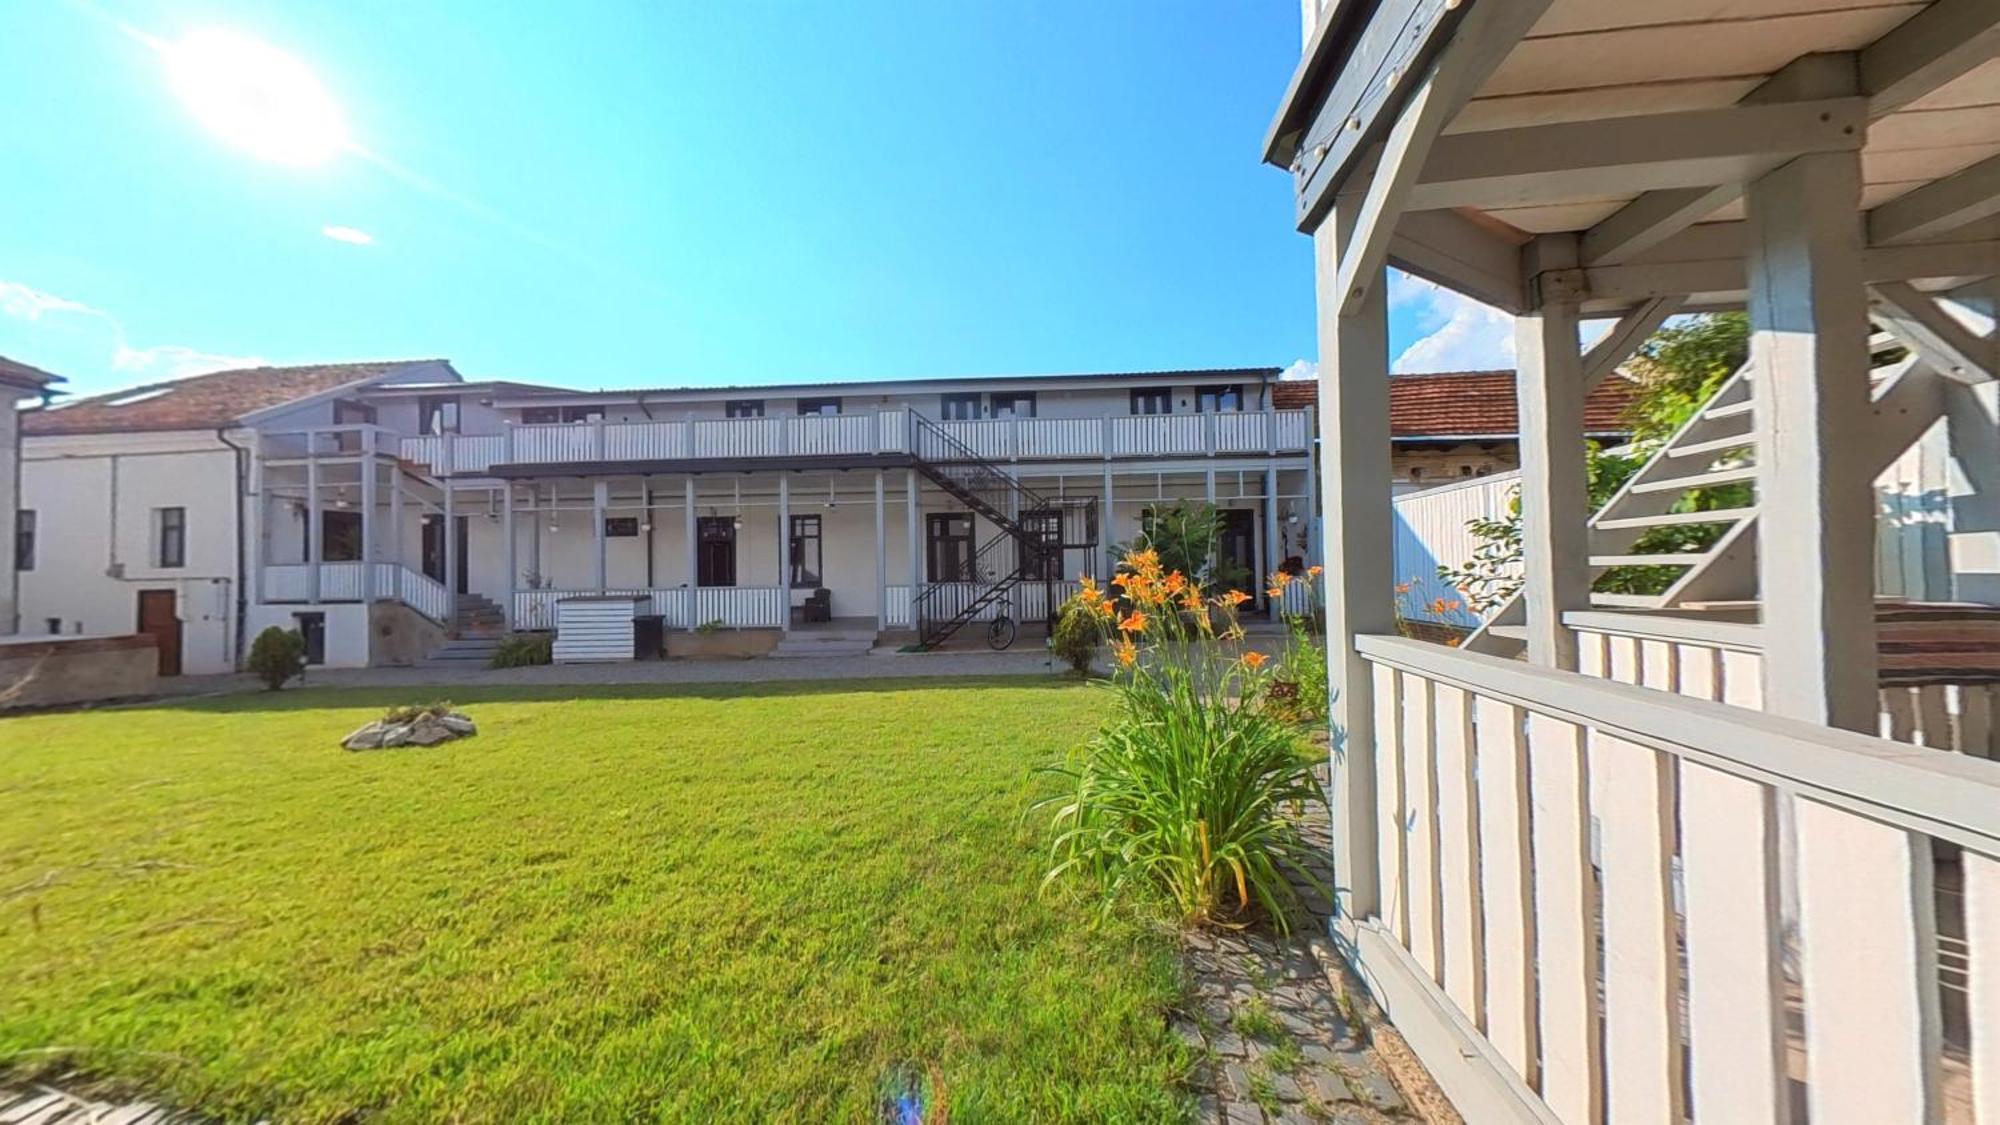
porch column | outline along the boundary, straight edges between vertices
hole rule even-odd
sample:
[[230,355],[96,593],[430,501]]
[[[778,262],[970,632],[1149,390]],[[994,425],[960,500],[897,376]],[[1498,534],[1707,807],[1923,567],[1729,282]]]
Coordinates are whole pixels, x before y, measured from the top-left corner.
[[363,432],[368,444],[359,461],[361,472],[360,492],[361,520],[362,599],[365,605],[378,599],[375,569],[376,514],[378,462],[372,450],[372,434]]
[[874,475],[875,550],[874,560],[877,601],[877,624],[878,632],[888,629],[886,551],[886,489],[884,473],[879,469]]
[[514,627],[514,593],[519,584],[517,565],[517,554],[518,550],[514,506],[514,490],[511,482],[504,482],[502,488],[502,521],[505,544],[505,564],[507,577],[502,589],[502,613],[505,626],[510,633]]
[[778,477],[777,542],[778,583],[781,593],[781,629],[788,633],[791,628],[790,506],[789,489],[789,474],[781,472]]
[[[2000,383],[1990,382],[1968,385],[1945,379],[1940,382],[1944,398],[1949,454],[1966,478],[1967,489],[1950,500],[1947,538],[1950,570],[1947,596],[1955,600],[2000,605]],[[1959,304],[1990,317],[2000,317],[2000,279],[1991,279],[1950,293]]]
[[449,630],[455,631],[456,627],[459,591],[457,578],[459,565],[457,536],[456,531],[455,490],[451,481],[448,477],[443,482],[442,540],[444,564],[444,583],[448,595],[446,605],[446,625]]
[[1876,730],[1877,703],[1874,613],[1874,498],[1869,464],[1854,452],[1865,447],[1871,420],[1866,300],[1860,266],[1859,163],[1853,152],[1803,156],[1752,183],[1748,191],[1750,300],[1758,470],[1758,551],[1764,644],[1764,708],[1772,713],[1866,733]]
[[909,470],[906,478],[908,555],[909,563],[909,585],[912,603],[910,628],[918,627],[914,615],[918,591],[923,580],[923,569],[919,478],[916,470]]
[[593,483],[592,515],[593,519],[593,547],[594,587],[599,594],[605,591],[607,584],[607,544],[605,530],[605,523],[607,515],[609,485],[607,480],[599,479]]
[[697,610],[699,570],[698,566],[699,546],[697,539],[696,488],[694,477],[690,474],[684,478],[684,525],[686,560],[687,618],[686,627],[691,633],[700,623]]
[[308,601],[315,604],[321,602],[321,565],[323,554],[323,525],[320,493],[319,466],[314,433],[307,431],[307,463],[308,519],[307,538]]
[[[1102,491],[1103,500],[1100,515],[1100,531],[1103,571],[1099,577],[1106,585],[1115,570],[1114,509],[1114,488],[1112,467],[1108,459],[1103,468]],[[1107,423],[1106,432],[1111,427]]]
[[[1552,299],[1516,320],[1517,381],[1520,427],[1523,588],[1530,662],[1574,672],[1579,661],[1576,637],[1561,621],[1566,612],[1588,608],[1591,574],[1588,558],[1588,497],[1583,415],[1584,395],[1577,308],[1575,303]],[[1575,241],[1544,238],[1536,246],[1545,268],[1575,267]]]
[[541,546],[544,527],[541,498],[538,485],[530,485],[529,509],[531,529],[530,548],[530,566],[538,582],[546,584],[547,579],[543,570]]
[[[1257,556],[1259,572],[1252,577],[1251,591],[1262,591],[1266,586],[1268,576],[1282,564],[1283,552],[1279,539],[1278,488],[1279,473],[1274,465],[1264,470],[1264,526],[1263,547]],[[1266,619],[1276,619],[1281,611],[1278,601],[1265,595]]]
[[1321,375],[1318,405],[1323,430],[1336,438],[1323,463],[1328,532],[1343,548],[1326,556],[1327,643],[1332,700],[1332,791],[1335,906],[1339,921],[1348,923],[1380,913],[1380,889],[1377,834],[1373,671],[1354,649],[1356,636],[1393,633],[1389,433],[1389,360],[1385,278],[1376,278],[1349,312],[1341,312],[1347,297],[1338,280],[1343,257],[1352,241],[1360,200],[1343,198],[1314,234]]
[[[268,549],[266,539],[269,516],[265,479],[264,454],[261,433],[253,430],[249,435],[251,454],[249,473],[250,502],[247,506],[251,526],[244,530],[248,551],[248,573],[244,578],[251,605],[263,602],[263,568]],[[244,654],[238,653],[239,661]]]
[[[391,562],[399,568],[404,565],[403,498],[403,485],[400,468],[392,463],[390,471],[389,553]],[[399,572],[396,577],[399,589],[401,580]]]

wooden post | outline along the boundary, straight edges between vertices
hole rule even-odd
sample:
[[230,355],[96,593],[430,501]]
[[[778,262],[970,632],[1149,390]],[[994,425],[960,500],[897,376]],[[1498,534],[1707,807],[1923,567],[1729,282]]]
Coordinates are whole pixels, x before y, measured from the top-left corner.
[[376,528],[377,476],[379,467],[372,449],[372,432],[362,431],[366,443],[358,464],[361,470],[360,491],[361,523],[361,591],[363,604],[373,603],[378,597],[374,579]]
[[[1116,550],[1113,530],[1115,526],[1114,509],[1114,484],[1111,464],[1107,461],[1103,468],[1102,494],[1103,500],[1099,518],[1103,569],[1101,577],[1106,583],[1115,571],[1115,560]],[[1107,419],[1105,428],[1108,438],[1109,424]]]
[[[403,498],[403,485],[400,467],[392,462],[390,473],[389,555],[391,561],[399,568],[404,565]],[[401,590],[401,576],[399,572],[396,577],[397,589]]]
[[790,502],[789,491],[789,475],[781,472],[778,477],[778,497],[777,516],[778,546],[777,555],[779,587],[781,592],[781,628],[785,633],[791,630]]
[[321,566],[323,555],[323,524],[320,494],[319,465],[316,443],[317,434],[309,430],[306,435],[307,453],[308,527],[307,534],[308,601],[315,604],[321,602]]
[[874,558],[877,601],[877,625],[878,633],[888,628],[886,555],[886,493],[885,474],[878,469],[874,476],[875,552]]
[[1264,546],[1258,557],[1258,573],[1252,576],[1250,590],[1265,598],[1266,618],[1276,620],[1282,611],[1278,601],[1263,594],[1270,573],[1275,572],[1283,562],[1278,505],[1278,489],[1279,473],[1274,462],[1263,472],[1264,488]]
[[924,577],[923,572],[919,479],[916,470],[908,470],[906,479],[908,552],[909,566],[909,586],[912,602],[911,628],[919,628],[915,618],[915,606],[919,590]]
[[[1588,558],[1588,497],[1583,417],[1584,391],[1576,304],[1555,299],[1516,320],[1517,392],[1520,426],[1523,586],[1530,662],[1572,671],[1577,669],[1577,641],[1562,620],[1564,613],[1588,608],[1591,576]],[[1566,246],[1544,239],[1544,260],[1566,252],[1569,264],[1574,265],[1574,239]]]
[[517,565],[517,538],[514,505],[514,490],[510,481],[502,484],[502,516],[506,581],[503,585],[502,615],[506,628],[511,632],[515,626],[514,615],[515,592],[519,584]]
[[[250,514],[250,527],[244,531],[248,550],[248,573],[245,577],[249,600],[254,605],[264,600],[263,579],[264,559],[268,548],[266,540],[269,512],[265,481],[264,454],[261,432],[252,430],[249,435],[251,454],[249,479],[250,501],[247,507]],[[238,653],[239,662],[244,654]]]
[[1370,667],[1354,648],[1356,636],[1393,632],[1388,327],[1384,284],[1372,284],[1350,313],[1340,311],[1347,294],[1337,287],[1343,258],[1352,247],[1358,200],[1342,199],[1314,234],[1322,370],[1319,407],[1323,430],[1337,437],[1323,465],[1328,532],[1344,549],[1326,555],[1327,647],[1333,699],[1332,788],[1335,907],[1339,920],[1352,922],[1380,913],[1376,799],[1376,742],[1374,686]]
[[455,491],[450,479],[442,481],[443,493],[442,536],[444,563],[444,584],[447,590],[446,615],[446,625],[449,630],[456,632],[458,600],[459,593],[457,578],[459,561],[458,556],[454,495]]
[[696,487],[693,474],[684,477],[684,531],[686,539],[686,577],[685,586],[688,592],[686,609],[688,630],[693,632],[699,624],[696,603],[698,599],[699,559],[698,527],[696,507]]
[[594,557],[594,588],[601,594],[607,587],[608,570],[607,559],[607,544],[605,524],[608,510],[609,490],[608,480],[600,479],[593,483],[593,499],[592,506]]
[[1802,156],[1749,186],[1750,304],[1758,460],[1758,552],[1763,608],[1765,710],[1775,714],[1872,734],[1877,724],[1874,612],[1874,500],[1870,467],[1853,452],[1864,447],[1871,422],[1869,371],[1865,341],[1868,311],[1861,272],[1859,158],[1850,152]]

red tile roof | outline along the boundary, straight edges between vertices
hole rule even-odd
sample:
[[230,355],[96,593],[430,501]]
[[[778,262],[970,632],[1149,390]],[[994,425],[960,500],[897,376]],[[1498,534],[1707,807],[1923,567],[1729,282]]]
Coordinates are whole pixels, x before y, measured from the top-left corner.
[[390,373],[400,368],[443,362],[436,360],[399,360],[283,367],[260,367],[210,373],[88,397],[21,413],[21,431],[26,435],[41,435],[210,429],[227,426],[247,414]]
[[0,355],[0,384],[36,391],[64,381],[62,377]]
[[[1395,375],[1391,379],[1391,437],[1407,440],[1450,437],[1511,438],[1518,434],[1519,424],[1513,371],[1475,371],[1428,374]],[[1586,433],[1600,436],[1629,434],[1630,426],[1623,416],[1637,388],[1628,380],[1613,374],[1592,391],[1585,403],[1584,418]],[[1315,407],[1317,399],[1317,380],[1286,380],[1273,384],[1273,404],[1279,409]]]

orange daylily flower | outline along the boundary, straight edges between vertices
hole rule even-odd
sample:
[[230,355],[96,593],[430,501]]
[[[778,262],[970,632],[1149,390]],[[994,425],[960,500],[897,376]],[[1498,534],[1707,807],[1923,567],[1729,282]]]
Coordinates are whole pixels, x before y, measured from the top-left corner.
[[1253,670],[1259,668],[1265,664],[1268,658],[1261,652],[1254,650],[1244,652],[1240,660],[1244,665]]
[[1313,577],[1319,577],[1323,572],[1323,567],[1319,565],[1314,565],[1307,568],[1306,573]]
[[1284,587],[1281,585],[1275,585],[1267,589],[1267,594],[1273,598],[1282,598],[1284,594]]
[[1282,571],[1278,571],[1271,574],[1271,579],[1275,586],[1282,588],[1289,584],[1292,577],[1289,573]]
[[1250,595],[1240,590],[1231,590],[1220,599],[1232,607],[1240,605],[1250,600]]
[[1186,577],[1179,570],[1167,575],[1165,582],[1165,590],[1170,595],[1180,593],[1187,585]]
[[1120,630],[1127,633],[1136,633],[1143,632],[1147,626],[1148,620],[1144,612],[1135,610],[1124,620],[1119,625]]
[[1137,646],[1128,639],[1119,641],[1114,647],[1116,657],[1122,666],[1131,667],[1136,661],[1138,655]]

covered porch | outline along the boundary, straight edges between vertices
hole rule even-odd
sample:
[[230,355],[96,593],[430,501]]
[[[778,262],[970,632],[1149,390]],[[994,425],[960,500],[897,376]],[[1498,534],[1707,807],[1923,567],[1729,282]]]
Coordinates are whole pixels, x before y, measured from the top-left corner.
[[[1861,5],[1544,0],[1306,0],[1307,48],[1266,152],[1295,176],[1298,220],[1318,254],[1329,656],[1334,684],[1335,939],[1468,1121],[2000,1121],[2000,765],[1994,764],[1990,680],[1970,675],[1914,684],[1883,676],[1876,582],[1875,476],[1937,422],[1949,424],[1954,462],[1953,596],[1992,602],[1997,455],[1994,216],[2000,212],[2000,8],[1983,0]],[[1393,635],[1385,266],[1394,265],[1516,315],[1524,586],[1508,647],[1461,651]],[[1752,358],[1735,383],[1605,520],[1588,510],[1582,396],[1677,311],[1748,309]],[[1601,574],[1631,564],[1639,531],[1692,518],[1726,526],[1707,557],[1684,560],[1688,579],[1644,600],[1592,591]],[[1681,504],[1696,489],[1749,483],[1755,504],[1717,516]],[[1871,380],[1871,334],[1890,331],[1908,363]],[[1583,320],[1612,322],[1587,348]]]

